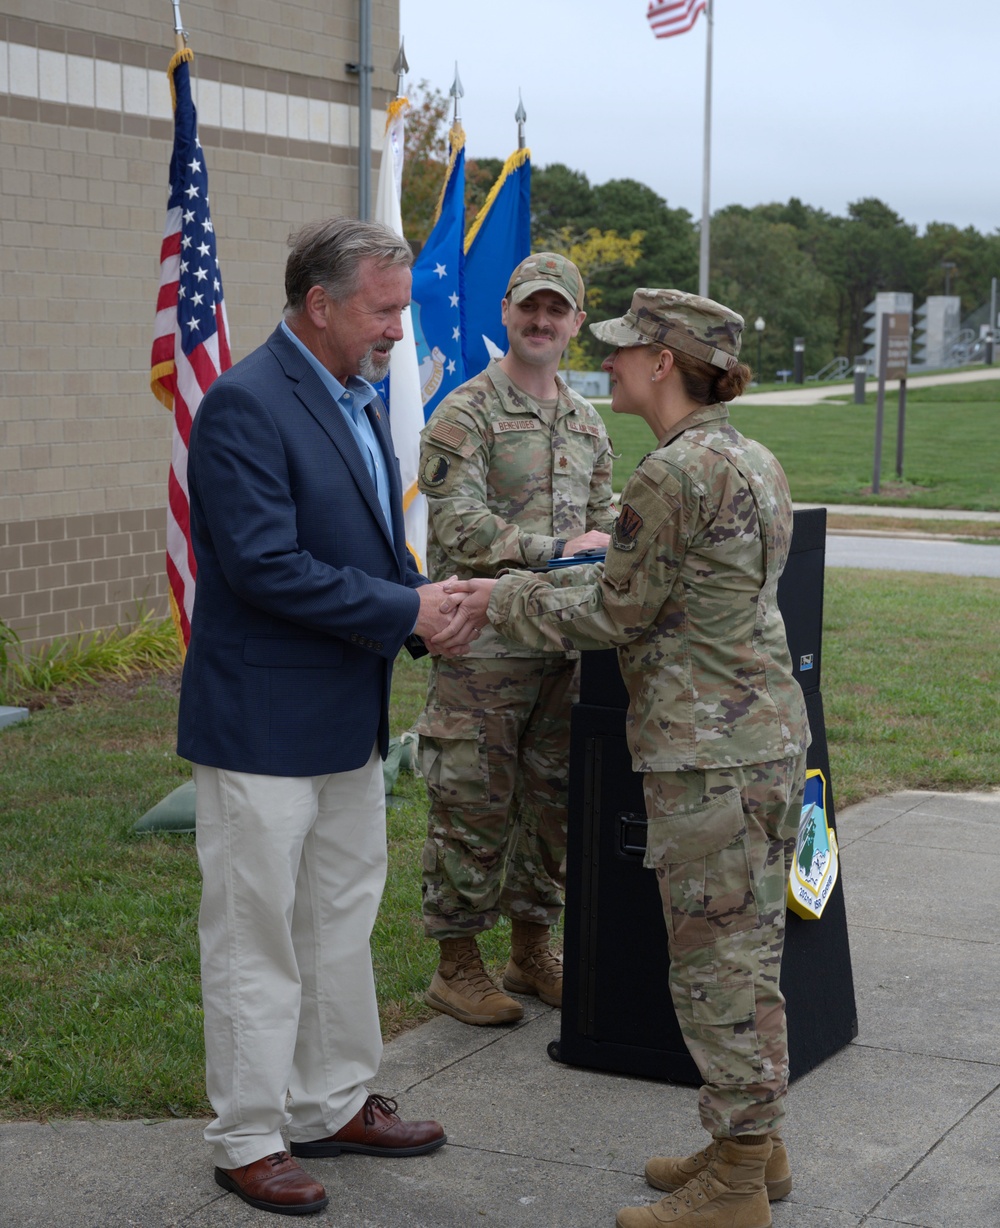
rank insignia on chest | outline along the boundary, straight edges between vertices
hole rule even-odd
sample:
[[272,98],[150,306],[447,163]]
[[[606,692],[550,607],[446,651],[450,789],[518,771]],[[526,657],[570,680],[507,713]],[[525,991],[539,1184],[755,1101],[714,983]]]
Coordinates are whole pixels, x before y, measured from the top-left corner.
[[423,465],[422,476],[424,483],[429,487],[435,487],[441,485],[447,477],[450,467],[450,461],[445,455],[437,454],[428,458]]
[[565,455],[559,457],[559,464],[560,468],[566,468],[568,464],[568,461]]
[[643,525],[643,518],[630,504],[624,504],[618,517],[613,526],[612,533],[613,545],[620,550],[631,550],[635,548],[637,536]]

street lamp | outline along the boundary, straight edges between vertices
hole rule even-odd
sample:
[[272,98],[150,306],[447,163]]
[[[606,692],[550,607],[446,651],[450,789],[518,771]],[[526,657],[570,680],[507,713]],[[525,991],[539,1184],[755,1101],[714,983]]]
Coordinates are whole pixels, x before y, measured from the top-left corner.
[[758,383],[761,383],[762,369],[761,353],[762,335],[766,327],[765,322],[762,316],[758,316],[754,323],[754,328],[757,334],[757,342],[758,356],[757,371]]
[[941,266],[945,272],[945,296],[951,295],[950,294],[951,271],[957,267],[956,262],[950,261],[942,261]]

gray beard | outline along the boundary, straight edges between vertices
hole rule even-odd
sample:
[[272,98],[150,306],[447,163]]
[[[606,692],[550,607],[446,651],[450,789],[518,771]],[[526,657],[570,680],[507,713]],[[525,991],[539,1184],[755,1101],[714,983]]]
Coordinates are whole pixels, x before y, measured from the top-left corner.
[[377,383],[384,379],[389,370],[389,353],[392,347],[393,342],[384,342],[377,346],[373,345],[363,357],[359,367],[359,375],[371,383]]

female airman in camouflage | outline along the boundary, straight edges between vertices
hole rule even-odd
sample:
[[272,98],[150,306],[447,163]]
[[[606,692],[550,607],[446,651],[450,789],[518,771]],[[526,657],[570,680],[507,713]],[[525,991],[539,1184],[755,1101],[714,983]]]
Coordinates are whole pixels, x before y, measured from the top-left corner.
[[653,1206],[622,1209],[617,1228],[764,1228],[772,1222],[768,1202],[791,1190],[787,1155],[780,1136],[788,1074],[784,1005],[779,985],[788,877],[797,829],[809,736],[803,697],[794,677],[777,600],[777,583],[788,554],[793,514],[787,482],[775,457],[730,425],[726,403],[741,393],[751,374],[738,360],[743,318],[716,302],[676,291],[639,289],[626,316],[591,326],[597,337],[617,348],[603,365],[611,374],[613,411],[641,415],[659,440],[626,484],[605,564],[569,568],[541,577],[516,573],[480,583],[466,614],[529,646],[596,649],[618,644],[620,668],[630,696],[626,731],[635,770],[643,773],[648,825],[646,865],[656,870],[668,935],[672,1000],[686,1041],[703,1077],[698,1108],[712,1141],[704,1151],[686,1159],[656,1157],[645,1168],[650,1184],[671,1193]]

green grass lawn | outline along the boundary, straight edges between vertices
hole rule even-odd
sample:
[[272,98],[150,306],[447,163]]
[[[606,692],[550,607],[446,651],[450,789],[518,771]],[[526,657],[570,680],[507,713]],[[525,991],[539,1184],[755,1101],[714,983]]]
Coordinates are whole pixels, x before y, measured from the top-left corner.
[[[134,836],[131,827],[144,811],[190,775],[173,751],[176,674],[103,685],[35,712],[28,722],[0,731],[0,837],[4,847],[0,880],[0,1117],[156,1117],[205,1114],[196,924],[199,883],[193,836]],[[996,739],[1000,710],[992,658],[1000,633],[1000,581],[841,570],[827,574],[823,683],[834,797],[839,808],[870,795],[903,788],[980,789],[996,786]],[[419,861],[426,820],[421,782],[404,774],[389,814],[390,869],[373,948],[384,1032],[389,1035],[429,1015],[420,998],[435,964],[436,946],[421,937]],[[427,663],[400,659],[393,696],[393,732],[409,727],[422,704]],[[505,959],[506,934],[495,930],[485,946],[495,968]]]
[[[869,395],[866,405],[765,406],[733,408],[732,419],[738,429],[772,449],[786,471],[793,497],[797,502],[871,504],[876,507],[907,506],[1000,511],[1000,380],[912,389],[907,396],[903,481],[898,483],[895,474],[897,396],[887,394],[881,468],[881,495],[872,496],[875,415],[875,398]],[[616,415],[605,405],[600,409],[620,459],[615,462],[614,485],[619,491],[642,457],[656,444],[644,421],[629,415]]]

